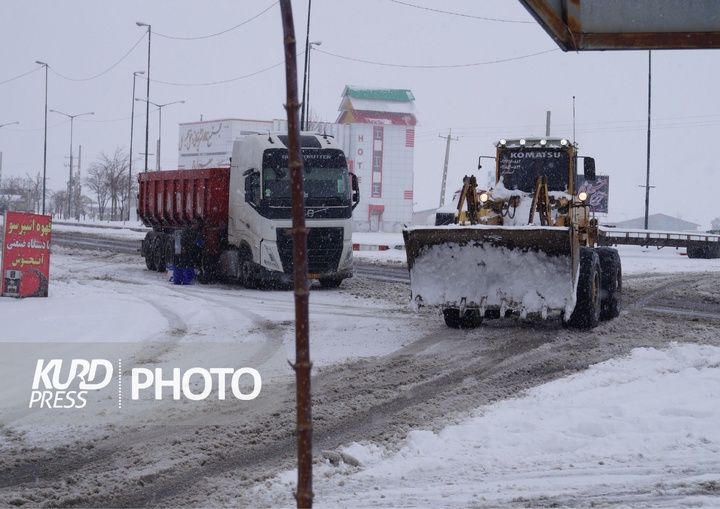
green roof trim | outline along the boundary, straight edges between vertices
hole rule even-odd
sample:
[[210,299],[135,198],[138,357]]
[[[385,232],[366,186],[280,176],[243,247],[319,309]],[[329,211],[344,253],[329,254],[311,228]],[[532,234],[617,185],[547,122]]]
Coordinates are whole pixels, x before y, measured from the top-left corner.
[[411,91],[406,89],[379,89],[359,88],[346,86],[344,91],[343,96],[348,96],[358,98],[381,100],[400,101],[406,101],[404,102],[414,101],[414,97]]

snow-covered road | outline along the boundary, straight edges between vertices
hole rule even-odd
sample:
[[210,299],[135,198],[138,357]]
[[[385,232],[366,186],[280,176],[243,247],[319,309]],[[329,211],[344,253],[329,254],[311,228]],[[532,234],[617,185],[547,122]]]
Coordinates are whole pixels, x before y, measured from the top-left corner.
[[[407,285],[350,279],[338,290],[313,289],[311,293],[311,355],[314,361],[313,398],[316,455],[314,486],[316,507],[400,507],[591,506],[673,507],[693,505],[718,506],[720,489],[720,319],[662,313],[662,303],[692,302],[720,311],[720,260],[690,260],[674,251],[621,248],[625,273],[625,310],[619,318],[588,332],[563,329],[557,319],[546,322],[492,321],[474,331],[449,330],[435,313],[410,311]],[[99,506],[294,507],[294,398],[292,372],[285,362],[294,358],[292,292],[260,292],[222,286],[175,286],[164,275],[148,272],[138,256],[59,248],[53,252],[49,299],[0,300],[0,319],[5,331],[0,348],[23,346],[32,352],[32,343],[80,341],[170,345],[177,353],[185,346],[227,342],[258,345],[274,368],[287,370],[273,379],[274,401],[249,408],[244,420],[215,422],[213,414],[176,413],[172,423],[149,408],[145,421],[131,426],[85,418],[71,425],[28,424],[27,415],[13,420],[7,406],[0,412],[0,506]],[[396,251],[356,253],[366,259],[401,258]],[[12,381],[3,380],[0,401],[10,402]]]

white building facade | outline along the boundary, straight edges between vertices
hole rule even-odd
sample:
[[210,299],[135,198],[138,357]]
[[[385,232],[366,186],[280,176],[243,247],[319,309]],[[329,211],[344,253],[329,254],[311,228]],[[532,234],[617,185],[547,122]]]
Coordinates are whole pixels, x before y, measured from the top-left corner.
[[[310,130],[333,135],[344,150],[350,171],[356,174],[359,180],[361,201],[353,213],[355,231],[399,232],[405,224],[411,224],[413,208],[413,158],[416,120],[412,110],[413,95],[408,90],[366,89],[346,87],[340,109],[341,113],[336,123],[313,123]],[[184,123],[179,125],[178,169],[194,169],[230,166],[233,142],[249,132],[287,132],[287,121],[278,119],[269,121],[236,119],[229,119]]]

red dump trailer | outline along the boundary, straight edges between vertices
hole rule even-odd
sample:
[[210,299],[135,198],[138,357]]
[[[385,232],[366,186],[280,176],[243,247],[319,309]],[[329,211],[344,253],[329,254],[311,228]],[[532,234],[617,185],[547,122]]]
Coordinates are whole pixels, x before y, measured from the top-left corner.
[[169,234],[189,227],[193,220],[198,218],[203,220],[204,249],[211,256],[219,256],[221,240],[226,234],[228,222],[228,202],[230,182],[230,168],[208,168],[210,169],[141,172],[138,177],[139,187],[138,216],[144,224],[153,228],[143,241],[141,250],[149,270],[164,271],[167,265],[173,265],[172,260],[176,257],[175,237]]

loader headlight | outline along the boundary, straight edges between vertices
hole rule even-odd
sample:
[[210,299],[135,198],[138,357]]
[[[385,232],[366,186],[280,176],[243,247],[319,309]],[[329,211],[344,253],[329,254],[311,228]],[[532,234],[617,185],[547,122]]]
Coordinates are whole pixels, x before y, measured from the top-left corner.
[[585,202],[586,201],[588,197],[588,193],[584,191],[581,191],[578,195],[578,199],[583,202]]
[[484,192],[479,195],[479,200],[483,203],[487,203],[488,199],[489,201],[489,196],[487,192]]
[[519,142],[521,146],[524,146],[526,144],[526,140],[524,139],[520,139]]

